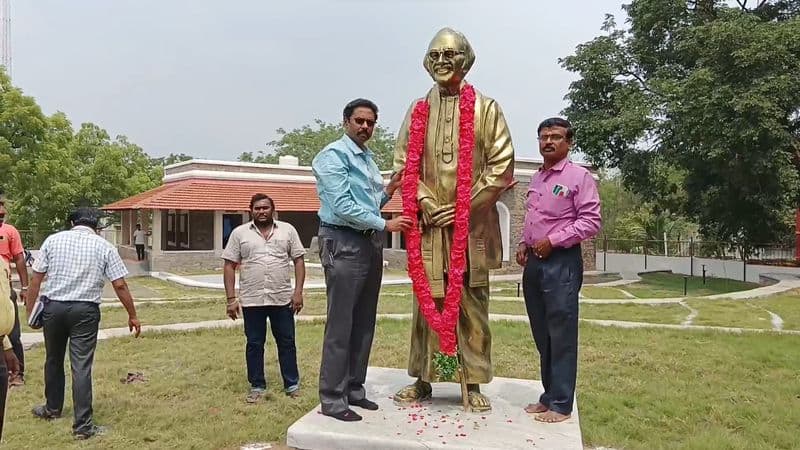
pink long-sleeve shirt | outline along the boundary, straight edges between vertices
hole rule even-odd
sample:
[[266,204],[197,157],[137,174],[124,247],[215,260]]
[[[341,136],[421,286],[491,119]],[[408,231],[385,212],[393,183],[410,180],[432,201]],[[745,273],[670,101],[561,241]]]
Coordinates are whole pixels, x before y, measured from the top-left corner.
[[549,238],[553,247],[568,248],[596,235],[601,225],[600,201],[596,183],[588,170],[565,158],[548,170],[541,169],[532,176],[527,195],[525,222],[523,232],[523,242],[531,246],[540,239]]

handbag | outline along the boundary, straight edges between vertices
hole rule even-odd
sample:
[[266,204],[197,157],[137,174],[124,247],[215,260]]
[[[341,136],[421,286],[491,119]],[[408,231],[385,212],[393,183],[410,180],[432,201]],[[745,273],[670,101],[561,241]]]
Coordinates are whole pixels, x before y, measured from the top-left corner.
[[28,319],[28,325],[33,329],[39,329],[43,327],[43,315],[44,309],[46,304],[50,302],[49,298],[45,296],[40,296],[36,301],[34,305],[33,309]]

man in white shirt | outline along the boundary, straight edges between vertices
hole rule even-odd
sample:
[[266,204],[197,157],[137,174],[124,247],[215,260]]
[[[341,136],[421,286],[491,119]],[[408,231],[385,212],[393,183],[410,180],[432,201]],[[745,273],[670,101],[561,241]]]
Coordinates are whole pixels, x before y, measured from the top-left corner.
[[146,239],[147,233],[141,229],[141,225],[137,223],[136,229],[133,233],[133,238],[137,253],[137,260],[141,261],[145,259],[145,249]]

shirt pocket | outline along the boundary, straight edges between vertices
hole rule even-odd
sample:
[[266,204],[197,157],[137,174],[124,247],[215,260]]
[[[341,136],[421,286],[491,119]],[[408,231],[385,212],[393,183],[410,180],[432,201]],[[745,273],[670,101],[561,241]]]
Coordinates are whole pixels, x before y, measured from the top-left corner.
[[268,256],[282,259],[289,258],[289,239],[277,239],[273,238],[268,241],[266,247],[265,245],[265,250]]
[[544,215],[555,218],[569,217],[574,215],[574,211],[573,198],[575,193],[573,189],[568,190],[562,185],[557,184],[550,187],[549,191],[541,193],[540,198],[540,209]]

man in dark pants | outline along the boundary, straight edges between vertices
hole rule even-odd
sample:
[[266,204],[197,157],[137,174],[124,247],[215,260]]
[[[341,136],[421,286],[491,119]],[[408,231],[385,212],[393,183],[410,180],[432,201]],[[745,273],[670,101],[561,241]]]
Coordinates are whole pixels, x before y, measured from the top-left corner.
[[359,421],[362,417],[349,408],[355,406],[369,410],[377,410],[379,405],[367,399],[364,386],[375,326],[377,305],[382,275],[382,251],[383,231],[395,232],[407,229],[411,223],[410,218],[402,216],[389,220],[382,219],[380,211],[401,184],[402,174],[394,174],[385,190],[380,172],[366,143],[372,135],[378,114],[378,107],[370,100],[356,99],[345,106],[343,113],[344,136],[324,148],[313,160],[312,167],[321,204],[319,215],[321,223],[319,234],[320,256],[325,273],[327,293],[327,318],[322,353],[319,388],[322,414],[344,421]]
[[[250,389],[245,401],[252,404],[258,402],[264,397],[267,385],[264,370],[264,350],[268,320],[277,347],[280,369],[286,395],[295,398],[299,396],[300,380],[296,354],[294,315],[300,312],[303,306],[303,288],[305,277],[304,248],[297,231],[291,224],[274,219],[275,205],[271,197],[258,192],[250,199],[250,212],[253,220],[234,229],[221,256],[224,261],[223,278],[227,299],[226,313],[234,321],[240,313],[243,317],[246,340],[245,352],[248,378]],[[235,268],[240,267],[239,298],[235,293]],[[290,266],[294,266],[295,288],[291,287]]]
[[573,141],[573,129],[569,122],[560,118],[551,118],[542,122],[537,129],[540,151],[545,163],[532,177],[528,191],[523,236],[516,253],[516,261],[525,267],[523,275],[524,297],[534,339],[540,355],[542,384],[545,388],[537,403],[528,405],[525,412],[538,414],[536,420],[548,423],[560,422],[569,418],[573,407],[577,370],[578,323],[578,300],[583,278],[583,266],[580,242],[596,235],[601,224],[600,203],[596,183],[589,171],[566,158]]
[[[44,379],[46,404],[34,407],[32,413],[43,420],[61,417],[65,392],[64,356],[68,345],[70,358],[74,412],[73,434],[78,439],[87,439],[103,432],[103,428],[93,424],[92,369],[100,318],[100,307],[102,290],[106,280],[110,280],[117,296],[127,311],[129,328],[138,337],[141,327],[124,277],[128,272],[115,247],[96,233],[100,212],[94,209],[81,207],[70,214],[71,229],[49,236],[41,246],[40,253],[33,266],[34,273],[26,306],[29,317],[36,301],[44,301],[43,331],[46,354]],[[38,298],[45,274],[49,278],[42,291],[42,298]]]

